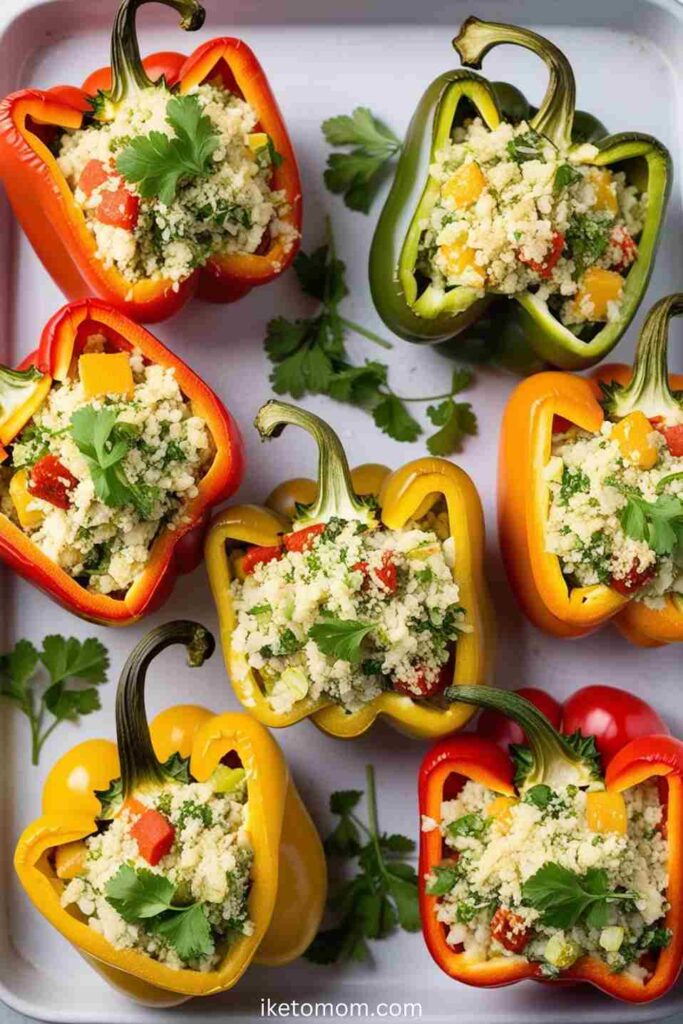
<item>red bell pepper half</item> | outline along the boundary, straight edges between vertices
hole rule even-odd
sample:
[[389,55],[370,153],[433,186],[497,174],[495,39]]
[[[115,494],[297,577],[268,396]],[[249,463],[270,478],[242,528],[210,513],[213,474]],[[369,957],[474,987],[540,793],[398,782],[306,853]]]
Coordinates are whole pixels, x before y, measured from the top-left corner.
[[1,447],[10,443],[41,405],[53,381],[65,380],[88,337],[93,333],[104,334],[110,351],[138,349],[149,362],[173,369],[181,391],[192,403],[195,414],[204,420],[215,444],[214,460],[198,484],[198,495],[187,503],[186,522],[172,530],[164,528],[156,538],[144,570],[122,598],[90,592],[50,559],[8,517],[0,513],[0,557],[29,582],[35,584],[73,613],[92,621],[112,625],[131,624],[159,607],[168,597],[178,574],[194,570],[201,560],[203,540],[211,509],[232,495],[241,482],[244,462],[242,440],[232,416],[208,386],[149,332],[96,298],[66,305],[56,313],[44,328],[38,349],[24,361],[19,371],[2,371],[0,383],[0,463],[8,453]]
[[[605,775],[606,791],[621,792],[654,777],[658,780],[666,813],[665,825],[669,851],[667,896],[670,907],[664,923],[671,936],[667,947],[657,953],[650,977],[642,984],[630,976],[613,972],[601,959],[585,955],[559,974],[562,981],[591,983],[609,995],[633,1003],[648,1002],[665,994],[677,981],[683,959],[683,743],[665,734],[636,735],[648,717],[640,708],[641,716],[634,724],[636,738],[628,740],[608,762]],[[453,799],[466,780],[472,780],[504,796],[516,796],[513,760],[494,739],[481,735],[463,734],[438,742],[424,758],[419,775],[419,803],[421,815],[440,822],[442,801]],[[445,860],[441,829],[421,831],[419,877],[421,913],[424,937],[431,955],[444,972],[456,980],[478,987],[499,987],[527,979],[554,983],[542,975],[540,963],[500,956],[486,961],[476,961],[446,941],[448,927],[437,920],[438,896],[427,893],[426,878]],[[585,785],[589,765],[530,701],[513,694],[482,687],[451,687],[446,692],[447,698],[481,706],[514,719],[521,728],[531,751],[531,768],[524,784],[525,788],[559,778]],[[587,699],[580,699],[570,713],[574,720],[589,713]],[[614,719],[610,713],[604,718],[609,736],[613,739]],[[506,936],[507,922],[500,920],[495,924],[501,936]],[[629,727],[626,713],[622,722],[622,735],[626,737]],[[611,688],[596,687],[591,689],[625,693]],[[656,713],[651,709],[650,721],[657,722]],[[597,702],[604,707],[604,693]]]
[[[51,149],[51,144],[61,129],[79,130],[96,105],[104,116],[133,91],[148,88],[163,77],[168,87],[182,94],[207,81],[218,81],[248,102],[258,117],[258,130],[267,133],[281,161],[272,170],[272,189],[284,192],[290,210],[281,217],[300,234],[302,208],[300,179],[292,144],[265,74],[252,50],[240,38],[220,37],[203,44],[188,57],[172,52],[156,53],[141,61],[135,30],[136,11],[146,0],[122,0],[112,33],[112,65],[92,73],[81,87],[59,86],[48,90],[26,89],[10,94],[0,105],[0,175],[15,213],[42,263],[69,300],[95,295],[139,322],[161,321],[173,315],[194,295],[213,302],[231,302],[280,275],[296,256],[298,242],[287,248],[280,237],[267,239],[263,253],[217,255],[178,284],[166,279],[146,279],[132,284],[114,267],[106,267],[98,256],[96,242]],[[205,12],[198,0],[159,0],[181,13],[181,27],[190,31],[202,27]],[[118,224],[122,204],[126,225],[136,222],[137,198],[123,190],[103,213]],[[91,168],[85,186],[96,188],[96,169]]]

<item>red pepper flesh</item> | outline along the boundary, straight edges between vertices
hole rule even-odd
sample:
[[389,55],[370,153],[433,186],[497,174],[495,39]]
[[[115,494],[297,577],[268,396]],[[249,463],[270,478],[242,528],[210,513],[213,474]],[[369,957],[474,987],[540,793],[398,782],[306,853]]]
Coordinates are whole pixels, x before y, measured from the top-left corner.
[[283,540],[284,545],[288,552],[301,552],[308,549],[313,543],[316,537],[321,535],[325,529],[325,524],[321,523],[312,525],[284,535]]
[[283,548],[279,546],[255,546],[248,549],[244,555],[242,560],[241,567],[245,575],[249,575],[253,573],[258,564],[266,564],[272,561],[280,559],[283,554]]

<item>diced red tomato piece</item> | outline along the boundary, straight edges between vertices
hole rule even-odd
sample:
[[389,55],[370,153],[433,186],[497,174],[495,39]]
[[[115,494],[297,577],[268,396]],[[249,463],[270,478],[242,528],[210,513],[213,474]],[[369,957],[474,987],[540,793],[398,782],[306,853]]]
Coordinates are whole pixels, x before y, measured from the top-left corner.
[[55,455],[49,454],[39,459],[32,468],[29,475],[28,489],[32,495],[66,511],[71,506],[70,493],[78,485],[78,480],[59,460]]
[[83,193],[89,197],[98,187],[106,182],[112,175],[103,162],[96,159],[92,159],[85,166],[78,180],[78,186]]
[[670,454],[675,457],[683,457],[683,424],[678,424],[671,426],[658,427],[666,441]]
[[441,692],[448,686],[452,679],[453,671],[452,658],[442,667],[435,678],[428,679],[423,669],[418,669],[416,677],[412,684],[399,680],[393,680],[393,688],[397,692],[417,700],[429,698]]
[[389,594],[396,592],[398,582],[397,575],[397,567],[393,559],[393,553],[388,551],[383,553],[381,566],[371,570],[367,562],[363,561],[356,563],[352,568],[353,571],[361,572],[366,578],[365,582],[371,579],[381,585]]
[[618,579],[614,577],[610,580],[610,586],[624,596],[630,596],[651,580],[656,574],[656,566],[651,566],[642,571],[638,569],[638,563],[634,562],[628,573],[622,578]]
[[320,523],[309,526],[297,531],[284,535],[283,539],[284,545],[288,552],[301,552],[308,549],[313,543],[316,537],[322,534],[325,529],[325,523]]
[[610,246],[618,251],[619,255],[617,261],[613,264],[612,269],[619,273],[624,273],[635,260],[638,254],[638,248],[636,243],[626,228],[622,226],[616,226],[613,230],[610,239]]
[[564,234],[557,232],[552,236],[550,250],[543,261],[539,262],[525,257],[522,250],[518,250],[517,255],[518,259],[539,275],[542,279],[547,279],[551,277],[553,269],[562,255],[565,243]]
[[162,814],[153,809],[148,809],[137,820],[131,828],[131,834],[137,843],[140,854],[150,865],[155,866],[171,849],[175,835],[175,828]]
[[132,231],[137,224],[139,215],[139,199],[125,188],[121,187],[113,191],[105,190],[100,195],[100,202],[94,210],[94,214],[97,220],[104,224]]
[[499,907],[495,912],[491,920],[490,927],[492,936],[506,949],[515,953],[520,953],[526,946],[530,937],[530,932],[521,916],[504,907]]
[[283,553],[283,548],[279,546],[254,546],[247,550],[242,560],[241,567],[245,575],[253,573],[257,565],[261,564],[265,564],[282,557]]

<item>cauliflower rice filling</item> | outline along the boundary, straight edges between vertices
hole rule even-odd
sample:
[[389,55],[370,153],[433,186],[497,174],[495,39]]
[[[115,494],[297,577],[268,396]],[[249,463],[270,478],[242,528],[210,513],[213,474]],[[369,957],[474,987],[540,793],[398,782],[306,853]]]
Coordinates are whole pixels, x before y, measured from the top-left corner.
[[[355,522],[332,520],[305,551],[284,551],[281,558],[259,565],[244,580],[234,579],[231,589],[237,623],[231,640],[233,674],[255,669],[273,710],[285,714],[301,699],[327,698],[353,713],[386,689],[398,688],[400,692],[417,698],[436,693],[446,685],[445,670],[458,635],[469,629],[453,575],[453,541],[416,524],[402,530],[368,529]],[[318,628],[339,623],[342,629],[362,628],[358,644],[330,648],[318,634]]]
[[[29,473],[45,455],[52,455],[75,480],[65,509],[30,494],[26,511],[36,514],[33,525],[22,527],[44,554],[90,590],[104,595],[125,592],[145,569],[155,539],[163,527],[173,530],[186,522],[185,507],[198,493],[198,482],[205,473],[215,452],[205,420],[193,414],[190,402],[182,394],[173,369],[146,363],[138,349],[129,353],[134,386],[130,399],[117,394],[87,401],[80,378],[53,385],[43,405],[13,442],[9,465],[0,469],[0,510],[20,525],[11,493],[12,478],[20,471]],[[120,466],[130,487],[121,506],[106,503],[118,500],[115,496],[99,497],[90,463],[75,441],[72,418],[76,410],[93,409],[97,418],[106,411],[115,411],[115,423],[110,436],[117,444],[122,438],[127,450]],[[105,339],[93,334],[85,348],[90,352],[102,347]]]
[[[438,188],[438,198],[422,223],[417,269],[439,292],[460,286],[472,289],[478,298],[486,291],[511,296],[532,288],[567,326],[614,319],[619,313],[623,276],[638,253],[635,241],[642,230],[647,197],[628,184],[624,174],[581,164],[595,155],[595,147],[587,145],[568,155],[523,122],[515,126],[504,122],[491,132],[478,117],[455,129],[453,139],[437,153],[429,174]],[[591,267],[608,271],[606,301],[597,301],[585,275]]]
[[[248,914],[248,900],[253,853],[248,830],[248,806],[245,786],[230,794],[215,793],[211,782],[166,786],[153,795],[146,793],[136,794],[137,801],[164,814],[176,830],[172,849],[153,867],[141,855],[131,830],[136,818],[125,806],[105,831],[84,840],[87,849],[83,873],[68,883],[61,896],[61,906],[76,908],[87,920],[88,926],[102,935],[116,950],[134,949],[174,969],[189,968],[202,971],[213,970],[225,954],[225,947],[242,935],[250,935],[254,929]],[[138,872],[150,872],[168,879],[175,888],[174,904],[200,903],[209,922],[213,951],[185,959],[164,935],[151,930],[150,920],[127,921],[107,899],[107,886],[124,865]]]
[[[215,254],[255,253],[280,236],[286,252],[295,242],[298,232],[283,218],[289,210],[284,193],[270,188],[274,165],[280,159],[267,135],[259,130],[256,113],[247,102],[217,84],[194,87],[188,96],[195,97],[217,140],[211,159],[210,174],[182,178],[172,201],[164,203],[158,195],[143,196],[137,183],[123,179],[116,167],[117,156],[133,141],[156,131],[172,139],[175,129],[166,116],[173,94],[161,86],[139,91],[119,106],[110,122],[91,121],[86,127],[62,134],[56,159],[97,242],[97,257],[108,267],[115,267],[131,284],[143,279],[171,279],[175,287]],[[84,172],[93,160],[101,163],[105,170],[102,181],[92,189],[81,187]],[[120,216],[113,215],[107,197],[121,197]]]
[[[662,832],[663,812],[655,782],[645,782],[623,793],[628,821],[626,833],[591,831],[587,817],[588,792],[572,785],[553,791],[544,807],[528,796],[520,800],[502,798],[481,784],[467,781],[456,798],[442,802],[440,823],[425,818],[423,831],[439,828],[452,857],[426,878],[428,890],[437,891],[436,917],[447,929],[447,943],[474,960],[521,956],[542,965],[543,973],[553,977],[585,954],[601,959],[615,972],[623,971],[643,983],[650,973],[640,962],[646,954],[662,948],[669,940],[662,921],[667,909],[667,843]],[[607,903],[603,921],[596,928],[588,915],[571,927],[551,927],[543,922],[543,912],[525,901],[525,883],[550,863],[583,878],[589,872],[603,872],[608,891],[625,894]],[[500,802],[508,799],[505,811],[500,814]]]
[[656,508],[667,502],[679,503],[679,524],[683,515],[683,458],[672,455],[662,434],[653,429],[650,442],[657,447],[658,457],[655,466],[647,471],[625,459],[618,443],[612,436],[615,424],[605,420],[600,434],[594,435],[575,429],[553,437],[552,455],[545,470],[550,490],[550,503],[546,531],[547,550],[559,557],[564,575],[581,586],[634,579],[640,584],[633,597],[656,609],[662,607],[665,595],[683,595],[683,537],[666,553],[655,549],[651,538],[636,539],[625,531],[630,507],[643,501]]

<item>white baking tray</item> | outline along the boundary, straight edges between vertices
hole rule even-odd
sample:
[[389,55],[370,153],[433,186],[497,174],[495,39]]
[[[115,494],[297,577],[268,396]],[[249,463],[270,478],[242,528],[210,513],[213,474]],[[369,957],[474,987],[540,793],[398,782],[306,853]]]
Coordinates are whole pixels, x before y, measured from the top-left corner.
[[[366,103],[401,133],[428,81],[457,62],[449,41],[467,14],[522,22],[547,33],[568,53],[577,75],[579,106],[591,109],[614,131],[640,129],[662,138],[680,166],[683,47],[683,8],[672,0],[464,2],[460,0],[327,0],[207,0],[207,26],[192,38],[176,29],[172,11],[153,5],[140,15],[142,50],[190,49],[214,35],[240,34],[252,45],[265,67],[282,106],[301,165],[305,196],[305,248],[322,243],[324,212],[332,212],[339,254],[346,260],[351,293],[344,312],[385,334],[368,298],[366,260],[374,218],[349,212],[325,191],[321,178],[326,152],[319,127],[324,118]],[[524,984],[488,992],[453,983],[432,963],[420,935],[401,934],[375,945],[373,964],[320,968],[302,961],[281,969],[251,968],[233,992],[162,1013],[145,1010],[111,991],[34,909],[16,883],[11,865],[13,845],[24,826],[39,814],[41,785],[50,764],[65,750],[87,736],[112,736],[115,680],[126,654],[149,626],[185,614],[217,628],[204,571],[182,581],[166,607],[149,622],[123,630],[97,630],[112,652],[111,683],[102,690],[104,708],[77,727],[63,724],[48,742],[38,768],[30,768],[28,724],[14,709],[2,706],[2,841],[0,848],[0,997],[25,1015],[65,1022],[240,1021],[259,1017],[262,998],[329,1004],[317,1016],[379,1015],[379,1002],[420,1004],[423,1021],[637,1021],[664,1019],[683,1007],[683,986],[658,1003],[640,1008],[624,1006],[591,989]],[[545,637],[522,619],[506,583],[497,549],[494,503],[498,424],[513,378],[482,370],[472,395],[481,429],[459,460],[481,489],[488,526],[489,577],[499,619],[498,684],[546,686],[560,698],[580,686],[599,681],[628,687],[653,701],[680,735],[683,731],[681,648],[637,651],[610,628],[584,641],[564,642]],[[267,360],[261,342],[270,316],[306,313],[292,272],[233,306],[190,305],[172,321],[152,329],[213,384],[240,421],[247,445],[248,469],[240,500],[257,501],[285,476],[314,472],[314,445],[295,429],[263,448],[250,425],[258,406],[269,397]],[[0,95],[23,85],[79,84],[90,70],[107,62],[109,30],[117,0],[4,0],[0,6]],[[362,787],[365,762],[376,764],[382,823],[387,829],[417,835],[416,770],[426,747],[381,726],[355,742],[335,741],[305,722],[278,734],[303,794],[324,831],[327,827],[326,798],[335,787]],[[64,301],[19,232],[3,200],[0,209],[0,357],[11,363],[33,348],[45,321]],[[183,671],[177,648],[158,661],[148,687],[151,713],[173,703],[195,701],[217,709],[237,706],[218,655],[202,672]],[[96,630],[67,614],[27,584],[5,575],[0,619],[3,646],[24,635],[38,641],[49,631],[87,636]],[[399,444],[381,435],[366,414],[322,398],[306,402],[338,427],[352,459],[399,464],[424,453],[423,443]],[[657,265],[641,314],[616,354],[628,360],[644,310],[659,296],[683,287],[683,240],[680,189],[676,181]],[[397,341],[390,355],[392,385],[400,394],[440,393],[452,364],[436,351]],[[517,83],[533,99],[545,88],[545,72],[537,58],[508,46],[487,57],[485,74]],[[683,322],[672,327],[673,368],[680,370]],[[354,339],[349,347],[357,358],[377,356],[372,345]],[[415,1018],[418,1011],[394,1006],[395,1019]],[[330,1009],[330,1004],[367,1003],[364,1010]]]

